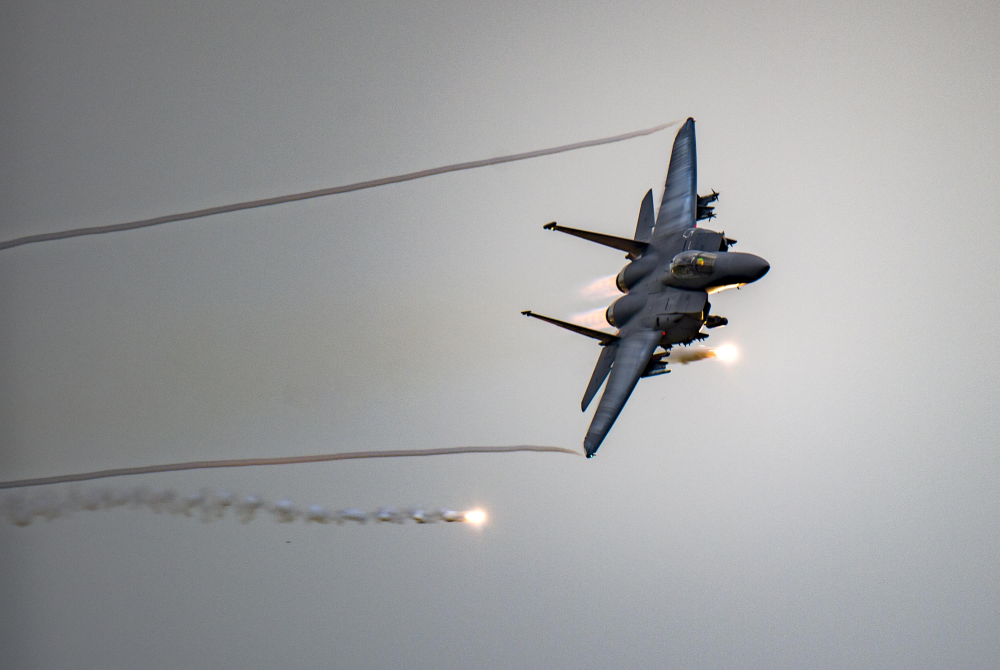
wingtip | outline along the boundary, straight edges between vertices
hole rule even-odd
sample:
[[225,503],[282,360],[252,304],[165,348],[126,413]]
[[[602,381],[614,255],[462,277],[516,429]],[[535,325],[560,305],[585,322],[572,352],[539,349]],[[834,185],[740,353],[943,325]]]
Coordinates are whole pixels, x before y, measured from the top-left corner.
[[532,316],[532,314],[531,310],[525,310],[520,312],[522,313],[520,314],[527,316]]
[[543,230],[550,230],[555,229],[556,225],[558,224],[555,221],[548,223],[543,226]]

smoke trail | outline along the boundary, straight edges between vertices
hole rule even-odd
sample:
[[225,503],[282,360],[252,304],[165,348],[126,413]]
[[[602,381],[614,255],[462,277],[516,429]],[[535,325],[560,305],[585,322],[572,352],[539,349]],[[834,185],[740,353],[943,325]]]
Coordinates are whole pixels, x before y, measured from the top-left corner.
[[131,230],[238,211],[345,193],[447,173],[533,158],[616,142],[655,133],[677,123],[673,121],[650,128],[609,137],[516,154],[450,165],[340,186],[214,207],[124,223],[74,229],[50,233],[31,235],[0,242],[0,250],[33,243],[83,236]]
[[168,514],[189,517],[197,516],[206,523],[224,518],[230,510],[241,523],[248,523],[259,516],[268,515],[277,523],[291,523],[299,520],[309,523],[341,525],[348,521],[363,524],[369,521],[398,524],[411,520],[418,524],[434,523],[438,521],[466,523],[479,525],[485,522],[485,513],[480,510],[460,511],[444,508],[429,509],[383,507],[371,513],[352,508],[332,511],[321,505],[298,506],[289,499],[281,499],[271,502],[258,495],[238,495],[225,490],[207,490],[184,496],[173,490],[154,490],[139,486],[129,489],[95,489],[84,492],[72,491],[64,498],[46,491],[31,497],[21,494],[7,496],[0,504],[0,512],[17,526],[27,526],[37,519],[50,521],[79,512],[109,510],[120,508],[147,509],[159,514]]
[[15,480],[0,482],[0,489],[6,489],[81,481],[122,476],[186,470],[274,465],[295,464],[358,459],[410,457],[476,453],[545,452],[583,455],[576,451],[561,447],[526,445],[510,446],[475,446],[418,450],[395,450],[337,453],[305,456],[199,461],[113,469],[57,476]]

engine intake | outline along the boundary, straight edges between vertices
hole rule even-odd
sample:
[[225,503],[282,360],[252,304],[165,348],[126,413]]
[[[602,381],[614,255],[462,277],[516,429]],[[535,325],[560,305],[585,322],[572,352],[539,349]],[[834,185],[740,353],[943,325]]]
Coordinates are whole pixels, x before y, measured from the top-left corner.
[[620,328],[626,323],[645,306],[646,300],[646,296],[630,295],[625,295],[617,300],[609,306],[606,312],[606,318],[609,324],[615,327]]
[[653,255],[644,256],[633,262],[625,266],[619,273],[616,278],[616,287],[623,293],[628,293],[629,290],[657,267],[657,260]]

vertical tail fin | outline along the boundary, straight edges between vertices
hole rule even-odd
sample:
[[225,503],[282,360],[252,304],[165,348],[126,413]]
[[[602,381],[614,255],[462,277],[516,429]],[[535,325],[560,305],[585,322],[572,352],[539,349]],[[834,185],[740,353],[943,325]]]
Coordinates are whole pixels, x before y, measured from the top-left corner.
[[638,218],[634,240],[647,243],[650,239],[655,220],[654,213],[653,189],[649,189],[642,202]]

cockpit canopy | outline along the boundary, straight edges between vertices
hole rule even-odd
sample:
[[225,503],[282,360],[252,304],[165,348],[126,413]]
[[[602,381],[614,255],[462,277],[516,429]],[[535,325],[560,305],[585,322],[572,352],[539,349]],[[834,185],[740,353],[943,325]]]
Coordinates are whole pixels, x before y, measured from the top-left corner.
[[677,254],[673,259],[670,265],[669,270],[672,276],[679,279],[690,279],[711,276],[717,257],[715,253],[691,250]]

